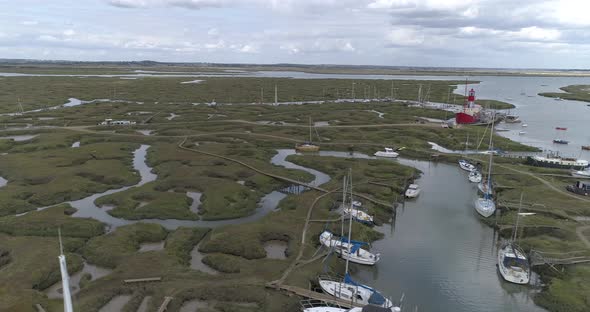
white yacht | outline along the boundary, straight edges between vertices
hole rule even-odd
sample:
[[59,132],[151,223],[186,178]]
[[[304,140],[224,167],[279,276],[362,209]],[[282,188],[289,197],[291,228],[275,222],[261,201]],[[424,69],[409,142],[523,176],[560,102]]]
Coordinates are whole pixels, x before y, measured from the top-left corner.
[[318,281],[322,291],[337,298],[352,302],[355,304],[364,306],[369,305],[390,309],[394,307],[392,302],[381,294],[376,290],[368,286],[355,282],[347,273],[342,281],[337,280],[327,277],[320,277]]
[[469,173],[468,180],[473,183],[480,183],[482,180],[482,175],[478,170],[474,170]]
[[572,176],[580,177],[585,178],[590,178],[590,170],[588,169],[584,170],[578,171],[573,171],[572,174]]
[[374,254],[360,247],[367,246],[369,245],[363,242],[353,241],[349,242],[347,238],[343,237],[338,237],[329,231],[325,231],[319,236],[320,243],[330,249],[332,249],[341,257],[357,264],[370,265],[375,265],[380,259],[380,254]]
[[495,212],[496,208],[495,203],[491,195],[485,193],[484,197],[482,197],[478,198],[475,202],[475,208],[477,212],[481,215],[486,218],[490,216]]
[[530,277],[530,266],[527,258],[524,252],[517,246],[513,243],[506,243],[498,250],[498,268],[502,276],[506,281],[517,284],[528,284]]
[[368,224],[373,224],[373,217],[367,213],[365,211],[349,207],[345,207],[343,210],[344,215],[347,216],[352,216],[353,219],[358,222]]
[[420,194],[421,190],[418,184],[410,184],[407,189],[405,193],[405,197],[410,198],[415,198]]
[[399,155],[399,153],[395,152],[393,148],[390,148],[386,147],[384,151],[378,151],[374,153],[374,156],[380,157],[393,158],[397,158]]
[[386,308],[373,305],[367,305],[363,307],[346,308],[333,303],[330,303],[319,300],[303,300],[301,303],[302,311],[305,312],[400,312],[402,308],[396,307]]
[[459,162],[458,162],[461,169],[465,170],[470,172],[476,169],[476,167],[468,161],[466,160],[459,160]]

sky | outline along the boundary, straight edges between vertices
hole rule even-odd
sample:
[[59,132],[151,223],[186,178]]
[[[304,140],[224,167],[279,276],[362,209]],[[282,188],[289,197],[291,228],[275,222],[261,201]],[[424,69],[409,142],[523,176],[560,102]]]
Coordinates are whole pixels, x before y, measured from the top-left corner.
[[283,0],[0,0],[0,58],[108,61],[148,60],[178,62],[251,63],[269,64],[278,63],[459,67],[526,68],[588,68],[590,64],[590,0]]

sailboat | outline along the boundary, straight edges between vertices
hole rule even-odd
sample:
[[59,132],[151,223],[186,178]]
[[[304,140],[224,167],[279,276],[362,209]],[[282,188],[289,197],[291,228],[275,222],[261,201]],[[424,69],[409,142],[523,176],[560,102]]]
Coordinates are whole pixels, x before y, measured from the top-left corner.
[[324,301],[318,300],[302,300],[301,303],[301,311],[304,312],[401,312],[401,307],[395,307],[387,308],[371,305],[367,305],[363,307],[354,307],[349,309],[333,303],[329,303]]
[[469,173],[468,180],[473,183],[478,183],[482,181],[482,175],[478,170],[474,170]]
[[315,152],[319,151],[320,147],[321,146],[312,143],[312,121],[310,116],[309,121],[309,141],[307,141],[301,144],[297,144],[295,148],[297,151],[304,152]]
[[[368,243],[351,240],[343,236],[344,218],[342,218],[342,232],[340,237],[338,237],[331,232],[326,230],[320,234],[319,240],[321,244],[335,251],[341,257],[355,263],[367,265],[375,265],[380,259],[380,254],[374,254],[367,250],[362,248],[364,246],[368,246]],[[346,189],[346,175],[343,180],[343,203],[345,203],[347,194]]]
[[512,283],[521,284],[528,284],[530,279],[530,265],[524,251],[515,243],[518,235],[518,226],[521,213],[523,193],[521,193],[520,203],[518,213],[517,213],[515,226],[510,242],[504,243],[498,251],[498,268],[504,280]]
[[[349,302],[354,305],[359,305],[363,306],[368,305],[372,305],[383,308],[390,309],[394,307],[392,302],[381,294],[376,290],[366,285],[354,281],[349,274],[349,266],[350,258],[346,257],[345,274],[343,279],[339,279],[323,276],[318,277],[318,282],[323,292],[342,300]],[[348,227],[348,242],[351,242],[352,220],[350,217]],[[352,177],[349,178],[351,187],[350,188],[350,206],[352,206]],[[352,254],[352,244],[347,244],[348,254]],[[346,201],[342,204],[346,205]]]
[[[492,165],[493,159],[493,152],[489,152],[489,157],[488,171],[487,180],[487,187],[484,192],[483,197],[479,197],[475,202],[475,208],[478,213],[484,217],[488,217],[492,215],[495,211],[496,207],[491,190],[492,189],[491,184]],[[490,134],[489,149],[491,151],[493,151],[493,140],[492,142],[493,134],[494,122],[492,121]],[[484,182],[482,181],[480,184]]]

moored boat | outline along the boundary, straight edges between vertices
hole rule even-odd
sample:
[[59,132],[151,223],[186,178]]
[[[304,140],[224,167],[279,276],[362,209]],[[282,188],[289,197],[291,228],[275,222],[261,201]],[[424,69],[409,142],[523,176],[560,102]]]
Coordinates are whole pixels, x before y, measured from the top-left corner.
[[463,110],[455,114],[455,120],[457,124],[469,124],[478,123],[481,118],[481,106],[475,104],[475,93],[474,89],[471,89],[467,97]]
[[474,170],[469,173],[468,180],[473,183],[478,183],[482,181],[482,175],[478,170]]
[[527,157],[526,163],[529,165],[553,168],[568,169],[583,170],[589,166],[589,162],[586,160],[548,155],[548,157],[536,156],[531,156]]
[[318,278],[318,282],[323,292],[340,299],[346,300],[355,304],[363,306],[368,305],[372,305],[383,308],[390,309],[394,308],[393,303],[379,292],[373,288],[357,282],[352,279],[347,272],[343,280],[332,278],[325,276],[321,276]]
[[320,150],[320,146],[312,142],[312,125],[311,116],[309,119],[309,141],[300,144],[296,144],[295,149],[300,152],[316,152]]
[[506,115],[504,120],[506,124],[507,123],[520,123],[521,121],[517,115]]
[[484,194],[484,196],[479,198],[475,201],[475,208],[478,213],[482,216],[487,218],[488,217],[489,217],[495,212],[496,208],[495,203],[491,195],[487,194]]
[[368,243],[353,240],[349,241],[346,237],[338,237],[329,231],[325,231],[320,234],[319,239],[320,243],[330,249],[332,249],[341,257],[357,264],[370,265],[375,265],[380,259],[380,254],[375,254],[361,247],[368,246]]
[[590,170],[587,169],[587,170],[574,171],[572,172],[572,176],[587,178],[590,178]]
[[410,184],[405,192],[405,197],[408,198],[415,198],[420,194],[421,190],[418,184]]
[[393,158],[397,158],[399,155],[399,153],[395,152],[393,148],[389,148],[388,147],[384,148],[384,151],[378,151],[374,153],[374,156],[380,157]]
[[590,150],[590,145],[582,145],[581,148],[583,150]]
[[385,308],[373,305],[367,305],[363,307],[346,308],[335,303],[331,302],[327,302],[319,300],[303,300],[301,303],[301,311],[304,312],[400,312],[402,308],[398,307]]
[[350,217],[352,216],[353,220],[357,221],[358,222],[370,225],[374,224],[373,223],[373,217],[364,211],[362,210],[349,207],[345,207],[343,210],[344,215]]
[[553,143],[558,144],[569,144],[569,141],[561,139],[555,139],[554,138]]
[[527,133],[526,131],[519,131],[519,135],[523,135]]
[[566,190],[576,194],[584,196],[588,196],[590,193],[590,184],[582,182],[583,181],[577,181],[575,184],[566,186]]
[[498,251],[498,269],[504,279],[509,282],[517,284],[528,284],[530,277],[530,266],[526,255],[523,250],[518,247],[513,241],[509,243],[505,243]]
[[476,169],[476,167],[468,161],[463,159],[458,161],[460,168],[462,169],[470,172]]

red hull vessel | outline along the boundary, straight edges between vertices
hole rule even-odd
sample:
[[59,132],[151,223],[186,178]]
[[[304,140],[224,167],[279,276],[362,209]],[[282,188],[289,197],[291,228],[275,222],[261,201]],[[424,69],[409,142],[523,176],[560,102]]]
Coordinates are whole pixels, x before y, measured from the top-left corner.
[[456,113],[455,118],[457,124],[471,124],[479,122],[480,118],[480,109],[482,108],[474,104],[475,100],[475,91],[472,89],[470,89],[466,104],[464,106],[463,112]]

